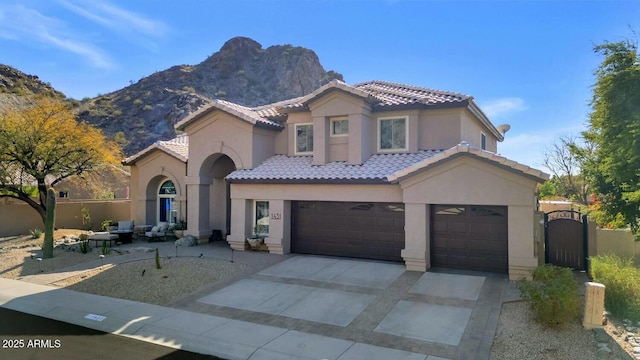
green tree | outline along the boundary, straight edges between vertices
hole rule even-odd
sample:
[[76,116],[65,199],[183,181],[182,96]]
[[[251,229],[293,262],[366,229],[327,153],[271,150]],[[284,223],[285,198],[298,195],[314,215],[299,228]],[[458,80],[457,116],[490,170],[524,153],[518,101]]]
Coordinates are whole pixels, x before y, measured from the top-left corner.
[[626,224],[630,225],[634,233],[638,234],[640,211],[640,64],[636,45],[627,40],[613,43],[606,42],[594,47],[595,52],[605,57],[595,73],[596,77],[591,104],[592,108],[589,121],[589,128],[583,134],[587,142],[593,145],[592,151],[586,152],[583,168],[594,193],[601,204],[601,209],[611,217],[622,216]]
[[582,162],[576,136],[562,136],[555,141],[550,148],[545,151],[544,160],[545,166],[551,171],[553,176],[542,189],[547,192],[554,190],[552,195],[558,197],[571,200],[583,205],[586,205],[590,199],[590,193],[581,170]]
[[[53,188],[61,181],[69,177],[82,174],[106,163],[118,163],[122,156],[116,143],[107,140],[101,131],[83,122],[76,121],[75,113],[70,104],[49,97],[37,96],[29,99],[28,105],[20,108],[0,108],[0,197],[11,197],[25,202],[37,211],[44,224],[47,216],[47,188]],[[37,188],[37,197],[32,197],[33,193],[29,191],[35,184]]]

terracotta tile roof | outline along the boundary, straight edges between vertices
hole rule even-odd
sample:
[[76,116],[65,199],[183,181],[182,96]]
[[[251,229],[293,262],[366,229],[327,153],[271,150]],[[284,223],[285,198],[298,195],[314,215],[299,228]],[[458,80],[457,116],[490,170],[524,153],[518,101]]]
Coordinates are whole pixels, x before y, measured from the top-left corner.
[[215,100],[214,106],[219,109],[241,118],[255,125],[258,124],[262,124],[278,128],[283,128],[282,124],[278,122],[270,120],[267,116],[272,114],[275,115],[276,113],[274,108],[265,107],[265,108],[258,111],[254,109],[223,100]]
[[174,157],[183,162],[188,160],[189,137],[185,134],[180,134],[174,139],[163,141],[158,141],[137,153],[127,158],[122,163],[129,166],[145,155],[156,149],[164,152]]
[[530,177],[541,183],[549,179],[550,175],[541,171],[508,159],[503,156],[471,146],[465,141],[458,145],[429,158],[424,159],[398,171],[388,177],[389,182],[398,182],[412,175],[417,171],[425,169],[459,154],[469,154],[483,159],[513,171]]
[[374,107],[404,106],[417,104],[426,106],[448,104],[456,104],[465,105],[474,98],[470,96],[458,93],[431,89],[383,81],[374,81],[366,82],[354,85],[348,85],[338,80],[334,80],[311,93],[299,99],[280,106],[281,111],[305,109],[307,104],[316,97],[325,92],[334,89],[341,90],[363,98],[372,103]]
[[379,102],[374,105],[380,106],[387,106],[416,104],[433,105],[451,103],[464,103],[473,97],[458,93],[431,89],[383,81],[372,81],[353,85],[354,88],[361,90],[376,98]]
[[[283,129],[284,127],[278,120],[286,119],[286,115],[278,112],[273,104],[252,108],[247,107],[227,101],[217,99],[177,123],[174,127],[179,130],[184,130],[185,126],[206,114],[215,110],[221,110],[237,117],[254,125],[261,125],[277,129]],[[274,104],[288,103],[286,102],[280,102]]]
[[353,181],[386,182],[388,176],[412,165],[436,155],[442,152],[437,150],[422,150],[414,153],[374,154],[361,165],[351,165],[343,161],[332,162],[325,165],[312,165],[312,156],[298,156],[276,155],[271,157],[255,168],[236,170],[227,176],[228,180],[237,182],[258,180],[265,181],[301,182],[306,181]]
[[333,89],[337,89],[365,99],[375,107],[384,108],[384,107],[417,105],[430,106],[448,104],[458,104],[463,106],[473,99],[471,96],[456,93],[382,81],[373,81],[357,84],[352,86],[338,80],[334,80],[327,84],[304,96],[261,106],[251,108],[223,100],[216,100],[175,125],[177,129],[182,130],[185,125],[204,114],[217,109],[227,112],[253,124],[261,124],[280,129],[284,126],[280,122],[286,118],[286,113],[290,111],[307,110],[308,103],[318,96]]

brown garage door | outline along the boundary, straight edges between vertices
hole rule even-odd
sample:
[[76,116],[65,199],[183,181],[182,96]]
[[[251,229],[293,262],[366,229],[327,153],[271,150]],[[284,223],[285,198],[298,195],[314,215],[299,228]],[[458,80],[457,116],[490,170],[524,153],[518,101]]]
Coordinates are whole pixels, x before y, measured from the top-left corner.
[[300,201],[292,203],[292,252],[310,254],[340,256],[397,261],[402,261],[400,253],[404,246],[404,204],[390,203],[316,202]]
[[508,273],[508,245],[507,222],[507,207],[503,206],[451,205],[434,205],[431,214],[432,225],[431,232],[431,261],[433,266],[505,273]]

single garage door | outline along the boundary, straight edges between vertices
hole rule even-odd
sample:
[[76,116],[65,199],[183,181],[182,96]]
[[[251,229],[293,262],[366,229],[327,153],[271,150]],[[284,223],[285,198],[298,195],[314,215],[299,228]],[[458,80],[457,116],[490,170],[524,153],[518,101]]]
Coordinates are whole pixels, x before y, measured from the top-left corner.
[[508,221],[507,206],[447,205],[436,205],[431,207],[431,260],[432,266],[504,273],[508,272]]
[[308,201],[292,202],[292,252],[308,254],[355,257],[360,258],[399,261],[403,261],[400,253],[404,246],[404,204],[398,203],[314,202]]

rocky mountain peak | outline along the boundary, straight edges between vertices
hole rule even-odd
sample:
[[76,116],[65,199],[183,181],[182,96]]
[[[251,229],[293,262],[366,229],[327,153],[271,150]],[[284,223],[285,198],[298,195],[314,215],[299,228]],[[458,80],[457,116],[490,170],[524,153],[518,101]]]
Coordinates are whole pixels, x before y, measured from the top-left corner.
[[[223,99],[247,106],[258,106],[305,95],[334,79],[343,80],[342,75],[334,71],[326,71],[322,66],[317,55],[310,49],[288,45],[275,45],[264,49],[260,43],[247,37],[235,37],[225,42],[221,49],[197,65],[177,65],[165,70],[153,73],[124,88],[105,95],[83,100],[81,104],[75,99],[73,104],[79,107],[79,118],[103,129],[106,134],[124,140],[124,152],[128,155],[138,152],[158,140],[166,140],[175,137],[174,125],[214,99]],[[4,77],[4,68],[0,66],[0,93],[12,91]],[[37,80],[24,75],[24,81]]]
[[226,42],[221,48],[218,54],[224,54],[228,53],[235,54],[249,54],[261,51],[262,49],[262,45],[256,41],[252,39],[245,37],[239,36],[231,39]]

